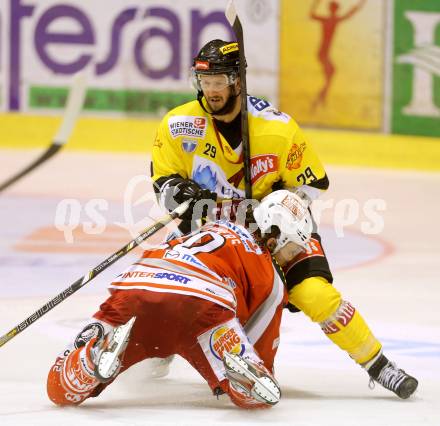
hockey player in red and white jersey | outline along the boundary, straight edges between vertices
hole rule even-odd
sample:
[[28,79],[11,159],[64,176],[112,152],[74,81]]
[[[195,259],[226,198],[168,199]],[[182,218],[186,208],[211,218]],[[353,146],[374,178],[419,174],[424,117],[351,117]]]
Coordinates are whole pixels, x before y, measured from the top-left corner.
[[296,194],[283,190],[269,194],[253,212],[258,228],[252,234],[242,226],[225,221],[208,223],[194,233],[172,240],[153,250],[145,250],[142,257],[110,284],[110,296],[102,305],[89,324],[80,332],[75,340],[56,360],[49,373],[47,387],[49,397],[56,405],[78,405],[88,398],[96,396],[120,374],[136,363],[150,357],[167,357],[176,353],[186,359],[204,378],[215,394],[227,393],[235,404],[244,408],[259,408],[270,407],[279,401],[281,394],[279,386],[273,375],[273,364],[279,341],[279,330],[282,310],[287,302],[286,286],[281,267],[301,252],[310,238],[312,227],[311,217],[302,200]]

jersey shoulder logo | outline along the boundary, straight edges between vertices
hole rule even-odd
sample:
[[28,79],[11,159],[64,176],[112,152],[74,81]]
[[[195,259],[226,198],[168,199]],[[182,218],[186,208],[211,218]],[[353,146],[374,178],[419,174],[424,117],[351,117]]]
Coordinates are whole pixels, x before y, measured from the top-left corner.
[[248,99],[248,109],[249,107],[249,103],[253,110],[260,112],[267,108],[271,106],[271,104],[266,100],[251,96],[249,96]]
[[299,147],[297,144],[293,144],[290,149],[287,157],[286,164],[286,168],[291,171],[295,169],[297,169],[301,167],[302,160],[303,158],[303,154],[306,148],[306,143],[302,142]]
[[292,119],[289,115],[278,110],[269,102],[266,100],[251,96],[248,96],[248,110],[251,115],[262,118],[266,120],[270,120],[279,121],[287,123]]

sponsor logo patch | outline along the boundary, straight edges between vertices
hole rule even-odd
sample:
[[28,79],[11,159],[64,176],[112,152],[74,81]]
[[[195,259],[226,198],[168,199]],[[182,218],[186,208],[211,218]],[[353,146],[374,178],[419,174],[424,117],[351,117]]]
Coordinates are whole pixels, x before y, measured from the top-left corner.
[[335,315],[337,321],[344,326],[347,326],[352,319],[355,313],[355,308],[348,302],[344,301],[341,305],[340,307]]
[[241,355],[255,354],[242,328],[238,322],[237,318],[233,318],[225,323],[218,325],[198,336],[197,339],[217,379],[221,381],[225,379],[225,369],[223,363],[223,356],[225,350],[231,353],[235,353]]
[[242,341],[239,334],[234,328],[230,328],[226,326],[222,326],[212,331],[209,341],[209,346],[212,353],[217,360],[222,360],[224,351],[235,354],[242,355],[245,350],[245,346]]
[[96,322],[87,325],[77,336],[74,341],[74,345],[76,349],[82,347],[93,338],[97,336],[98,340],[104,336],[104,326],[100,323]]
[[202,267],[206,269],[207,267],[202,263],[194,256],[186,253],[182,253],[176,250],[170,250],[166,251],[163,257],[166,259],[171,259],[178,260],[185,263],[195,265],[199,267]]
[[168,121],[169,130],[172,138],[176,138],[182,136],[188,136],[194,138],[204,138],[206,135],[207,126],[207,122],[205,117],[186,116],[171,116]]
[[337,333],[339,330],[338,326],[333,322],[331,321],[328,321],[320,323],[321,328],[324,333],[328,335],[331,334]]
[[185,276],[179,274],[164,272],[157,272],[159,273],[150,272],[133,271],[122,274],[122,279],[139,278],[147,278],[162,279],[170,281],[173,281],[181,283],[186,284],[192,280]]
[[238,51],[238,43],[234,42],[235,43],[231,43],[224,46],[219,49],[222,54],[225,55],[231,52]]
[[202,267],[206,268],[206,266],[199,261],[198,260],[196,257],[189,254],[182,254],[181,260],[185,262],[185,263],[192,264]]
[[346,327],[352,319],[356,311],[355,309],[349,302],[343,301],[343,302],[337,311],[333,316],[333,318],[320,324],[321,328],[325,334],[333,334],[339,331],[342,327]]
[[299,220],[303,217],[306,212],[306,210],[304,206],[292,195],[288,194],[281,202],[281,204],[287,208],[292,214],[295,218]]
[[251,158],[250,163],[251,161],[251,180],[252,184],[253,184],[265,175],[276,172],[278,169],[278,156],[273,154],[261,154],[263,155],[258,155]]
[[180,257],[180,253],[176,250],[167,250],[164,255],[164,258],[167,259],[178,259]]
[[304,150],[305,152],[306,147],[305,143],[301,143],[299,147],[295,144],[293,144],[288,154],[287,160],[286,163],[286,167],[288,170],[292,170],[300,168],[303,156]]
[[204,129],[206,126],[206,119],[203,117],[195,117],[194,122],[194,126],[199,129]]

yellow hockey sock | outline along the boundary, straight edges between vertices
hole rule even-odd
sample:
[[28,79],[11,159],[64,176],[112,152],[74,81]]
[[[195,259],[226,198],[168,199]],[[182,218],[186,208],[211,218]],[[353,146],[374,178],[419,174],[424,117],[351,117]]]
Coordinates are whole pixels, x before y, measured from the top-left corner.
[[342,300],[340,293],[322,277],[312,277],[304,280],[289,291],[289,302],[293,304],[310,317],[312,321],[319,323],[323,331],[333,342],[350,355],[358,364],[363,364],[369,361],[378,353],[381,348],[381,344],[373,335],[363,318],[349,302]]

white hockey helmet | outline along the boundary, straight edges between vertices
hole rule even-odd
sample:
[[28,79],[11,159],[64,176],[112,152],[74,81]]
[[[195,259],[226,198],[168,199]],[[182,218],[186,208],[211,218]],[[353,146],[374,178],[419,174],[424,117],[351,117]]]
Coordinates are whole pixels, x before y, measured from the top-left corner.
[[263,235],[271,230],[271,227],[275,225],[280,229],[280,234],[277,238],[277,244],[273,252],[276,253],[289,242],[293,242],[298,245],[304,248],[310,240],[313,227],[312,219],[306,203],[299,196],[292,192],[287,190],[279,190],[270,194],[263,198],[258,206],[254,210],[254,218]]

